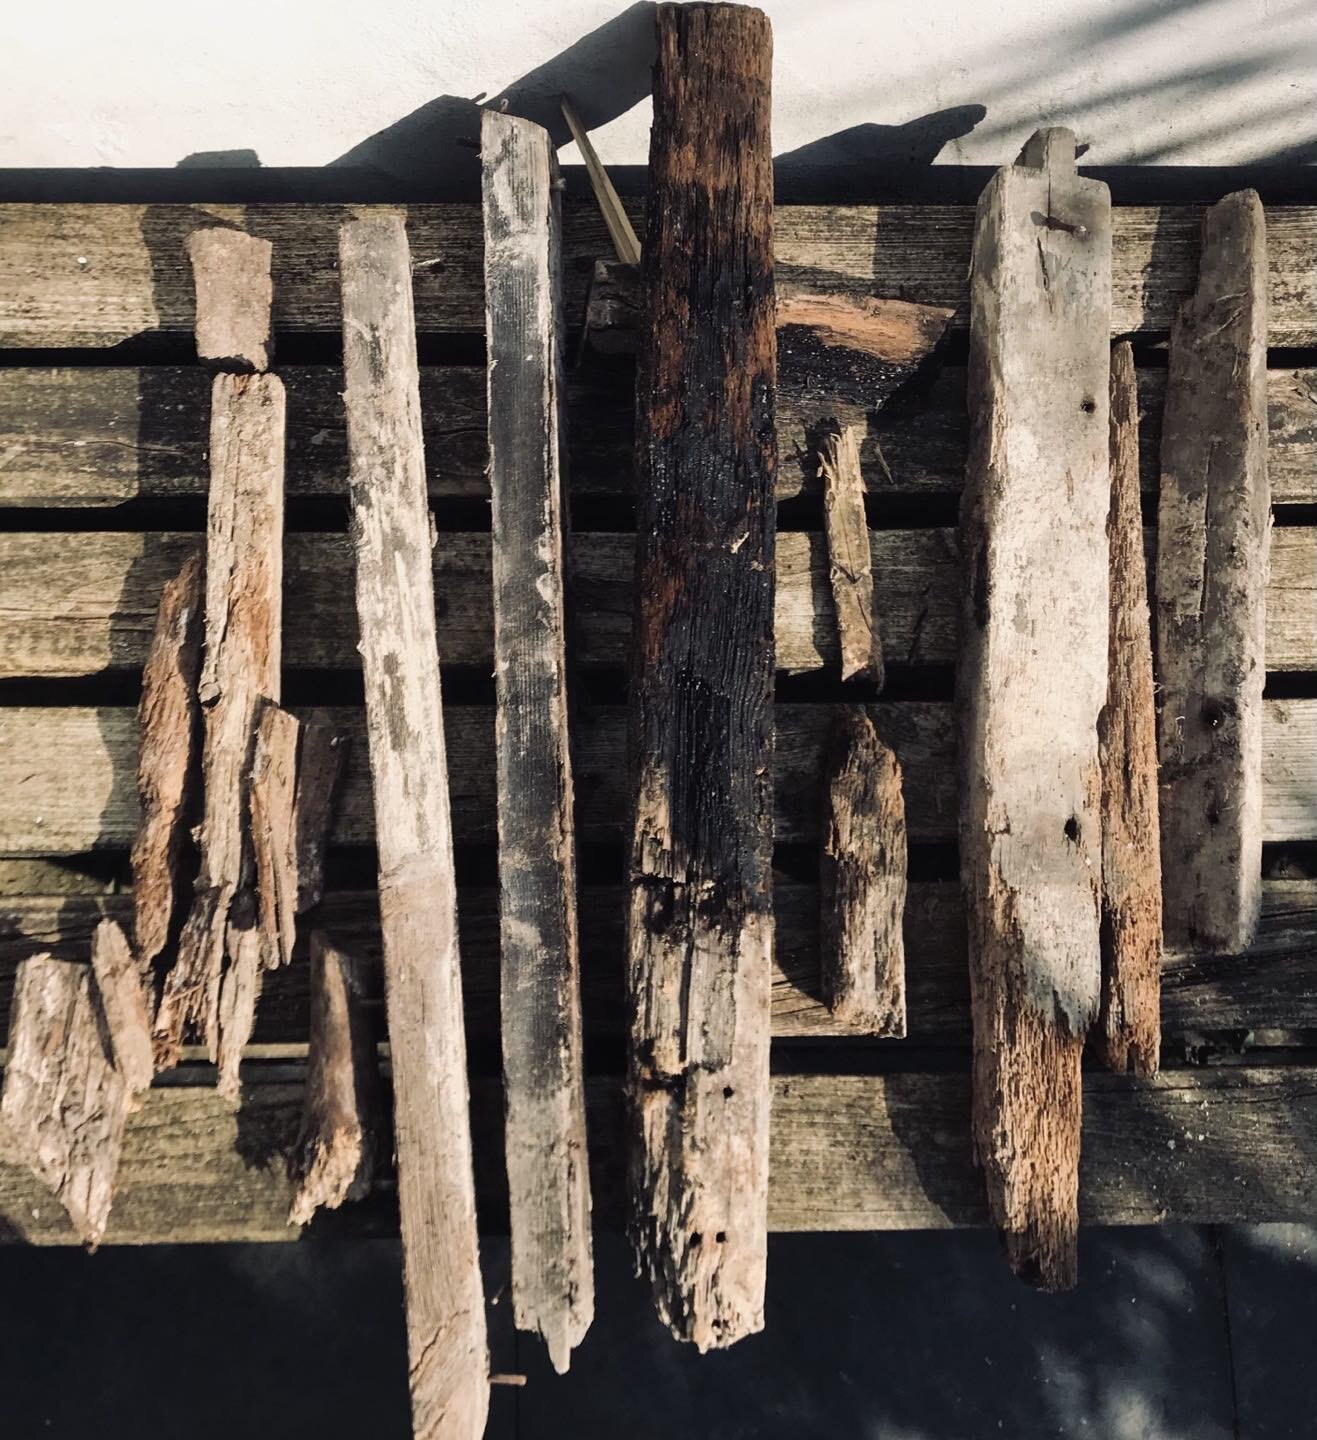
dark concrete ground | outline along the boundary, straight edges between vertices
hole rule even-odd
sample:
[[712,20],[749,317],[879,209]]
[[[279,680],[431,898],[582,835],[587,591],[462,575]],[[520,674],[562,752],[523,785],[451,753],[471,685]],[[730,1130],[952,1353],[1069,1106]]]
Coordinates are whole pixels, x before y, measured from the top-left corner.
[[[992,1236],[981,1232],[777,1237],[771,1242],[767,1331],[724,1354],[701,1357],[660,1331],[618,1238],[598,1238],[598,1317],[567,1378],[555,1377],[536,1342],[513,1334],[507,1298],[490,1310],[494,1369],[526,1373],[527,1386],[495,1391],[490,1440],[779,1440],[1034,1440],[1058,1436],[1105,1440],[1308,1440],[1317,1434],[1317,1226],[1093,1230],[1082,1239],[1080,1288],[1063,1298],[1031,1294],[1007,1273]],[[280,1436],[280,1440],[407,1437],[406,1377],[398,1246],[382,1241],[103,1250],[100,1254],[0,1248],[0,1424],[5,1439]],[[496,1291],[506,1279],[506,1244],[486,1244],[487,1283]]]

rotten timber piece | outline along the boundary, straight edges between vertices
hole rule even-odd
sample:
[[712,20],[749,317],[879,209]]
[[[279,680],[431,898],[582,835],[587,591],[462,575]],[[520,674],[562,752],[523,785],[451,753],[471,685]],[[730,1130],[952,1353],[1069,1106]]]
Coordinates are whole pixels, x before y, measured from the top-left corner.
[[154,1065],[148,992],[126,936],[116,920],[107,917],[98,924],[92,939],[91,964],[113,1059],[131,1094],[149,1088],[154,1072]]
[[866,709],[853,705],[839,719],[825,792],[820,880],[820,956],[824,998],[837,1025],[851,1031],[901,1039],[906,1035],[906,997],[903,929],[907,883],[907,850],[901,768],[893,751],[883,743]]
[[561,111],[586,166],[595,197],[619,261],[635,270],[639,266],[641,255],[640,243],[627,212],[590,139],[588,132],[567,94],[560,97]]
[[1098,880],[1101,873],[1100,774],[1097,729],[1107,690],[1109,553],[1105,528],[1110,496],[1108,441],[1111,220],[1108,187],[1075,174],[1073,134],[1053,128],[1036,133],[1014,165],[998,170],[979,200],[971,285],[970,366],[970,453],[962,511],[962,548],[967,574],[959,672],[963,780],[960,841],[969,941],[973,1031],[974,1134],[991,1210],[1016,1273],[1047,1289],[1074,1283],[1081,1114],[1080,1064],[1086,1031],[1098,1013],[1100,982]]
[[824,431],[818,442],[819,469],[823,479],[825,531],[829,555],[829,576],[837,618],[843,680],[867,679],[880,689],[885,681],[882,641],[875,608],[871,550],[864,502],[865,488],[860,466],[858,441],[852,426]]
[[767,1224],[773,737],[774,478],[776,469],[770,115],[771,29],[762,12],[737,5],[659,6],[658,43],[644,260],[645,316],[637,375],[637,602],[631,695],[632,790],[636,797],[629,874],[629,970],[630,1229],[639,1269],[651,1282],[660,1319],[701,1350],[728,1345],[762,1328]]
[[477,1235],[448,783],[420,413],[410,256],[401,213],[384,213],[344,223],[340,238],[350,502],[378,857],[381,927],[393,1088],[414,1433],[421,1440],[479,1440],[488,1411],[488,1359]]
[[542,1335],[556,1371],[563,1373],[593,1319],[594,1295],[585,1117],[572,782],[569,740],[564,589],[564,465],[560,300],[560,220],[556,164],[547,131],[526,120],[486,110],[482,130],[496,706],[495,732],[499,847],[502,1045],[511,1248],[511,1293],[516,1326]]
[[196,290],[196,341],[199,360],[215,368],[233,372],[264,372],[270,368],[272,356],[271,327],[272,290],[271,261],[273,247],[271,242],[232,228],[213,226],[193,231],[186,242]]
[[1257,924],[1261,890],[1262,703],[1270,515],[1267,457],[1267,244],[1262,206],[1255,191],[1230,195],[1204,213],[1198,288],[1179,311],[1172,329],[1162,435],[1157,567],[1157,656],[1160,691],[1161,838],[1165,936],[1168,946],[1236,952],[1247,948]]
[[131,855],[136,956],[144,978],[151,980],[157,963],[176,938],[176,925],[181,924],[186,884],[179,872],[196,803],[201,726],[197,688],[200,674],[203,566],[201,552],[195,551],[185,560],[179,573],[163,587],[154,635],[143,671],[139,718],[138,790],[141,816]]
[[5,1147],[54,1192],[82,1242],[94,1247],[101,1241],[108,1221],[132,1090],[107,1047],[92,967],[39,954],[18,965],[0,1110],[0,1139]]
[[333,1209],[367,1194],[388,1155],[383,1125],[383,1103],[373,1030],[367,1007],[363,961],[320,930],[313,930],[310,939],[310,1024],[302,1125],[288,1161],[293,1194],[289,1215],[290,1224],[305,1225],[319,1208]]
[[1095,1040],[1103,1061],[1113,1070],[1146,1076],[1155,1073],[1159,1064],[1162,930],[1162,881],[1157,797],[1158,777],[1156,718],[1146,564],[1139,488],[1138,407],[1132,346],[1122,341],[1112,351],[1110,422],[1111,507],[1107,525],[1109,544],[1110,623],[1107,701],[1098,731],[1102,772],[1101,1009]]

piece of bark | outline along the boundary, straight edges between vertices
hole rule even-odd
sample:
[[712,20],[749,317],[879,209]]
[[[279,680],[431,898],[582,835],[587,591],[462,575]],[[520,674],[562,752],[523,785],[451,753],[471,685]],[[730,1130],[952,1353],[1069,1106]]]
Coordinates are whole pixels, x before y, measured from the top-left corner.
[[636,797],[629,878],[630,1100],[631,1114],[630,1227],[639,1269],[651,1282],[660,1316],[677,1336],[706,1349],[730,1344],[763,1328],[768,1164],[774,636],[774,367],[770,106],[771,30],[762,12],[737,5],[661,5],[657,11],[658,45],[644,260],[646,313],[637,378],[637,605],[631,694],[632,790]]
[[294,1191],[289,1218],[291,1224],[306,1225],[319,1207],[332,1209],[368,1194],[387,1151],[381,1087],[373,1027],[368,1013],[363,961],[320,930],[310,932],[310,1025],[302,1126],[288,1164]]
[[[778,352],[778,403],[802,407],[858,404],[876,410],[920,369],[937,350],[955,313],[951,308],[872,296],[794,290],[778,295],[775,316]],[[636,354],[640,338],[642,304],[640,268],[616,259],[596,260],[587,297],[583,348],[601,356]]]
[[868,679],[881,689],[885,679],[881,633],[874,602],[872,560],[864,501],[865,485],[861,471],[857,435],[852,426],[824,431],[818,439],[819,470],[824,482],[825,531],[829,555],[829,576],[836,612],[840,645],[842,680]]
[[1107,689],[1109,549],[1105,530],[1110,494],[1108,441],[1111,220],[1108,187],[1077,175],[1070,131],[1038,131],[1015,164],[998,171],[979,201],[972,273],[969,399],[971,434],[960,543],[967,570],[958,679],[962,719],[961,865],[969,936],[974,1058],[974,1134],[992,1213],[1016,1273],[1045,1288],[1063,1288],[1074,1281],[1081,1113],[1080,1065],[1085,1033],[1097,1013],[1100,989],[1098,881],[1101,873],[1100,773],[1097,728]]
[[186,886],[179,872],[196,803],[201,730],[197,691],[201,662],[203,559],[200,551],[192,553],[162,591],[155,631],[143,672],[139,717],[138,787],[141,815],[131,854],[136,955],[144,978],[154,985],[154,967],[175,940]]
[[1247,948],[1257,925],[1261,894],[1262,697],[1265,675],[1265,602],[1269,557],[1270,503],[1267,470],[1267,252],[1263,209],[1255,191],[1229,195],[1205,213],[1198,287],[1179,312],[1172,328],[1162,435],[1157,567],[1157,658],[1160,689],[1161,842],[1166,945],[1236,952]]
[[894,752],[883,743],[866,709],[854,705],[841,714],[829,762],[824,805],[820,879],[820,964],[824,998],[836,1022],[855,1032],[895,1038],[906,1036],[906,997],[903,929],[907,883],[907,849],[901,768]]
[[132,1094],[150,1087],[154,1065],[148,992],[129,943],[117,921],[107,917],[99,923],[93,935],[91,961],[100,1003],[114,1060]]
[[488,1358],[476,1222],[448,785],[421,427],[410,258],[401,212],[387,212],[343,224],[340,238],[350,502],[379,872],[381,927],[391,1059],[414,1431],[419,1440],[478,1440],[488,1411]]
[[594,1295],[583,1069],[572,779],[569,741],[564,583],[563,395],[561,350],[558,170],[547,131],[531,122],[486,110],[482,120],[482,145],[496,698],[495,723],[499,845],[502,1045],[511,1250],[511,1293],[516,1326],[542,1336],[555,1369],[562,1374],[593,1319]]
[[82,1241],[95,1248],[107,1226],[130,1102],[130,1085],[113,1060],[90,965],[64,962],[43,953],[20,962],[17,970],[0,1109],[0,1124],[7,1146],[55,1193]]
[[233,372],[267,371],[272,361],[271,315],[272,299],[271,242],[227,227],[209,227],[191,232],[186,245],[193,272],[196,295],[195,335],[199,360],[214,368]]
[[205,652],[199,689],[204,716],[202,821],[197,836],[201,860],[193,907],[179,943],[177,962],[167,975],[154,1029],[158,1067],[176,1063],[185,1030],[192,1027],[221,1067],[220,1090],[236,1097],[239,1048],[230,1045],[221,1056],[222,1011],[235,1020],[235,1035],[254,1006],[262,961],[248,819],[249,783],[256,719],[265,700],[278,700],[280,680],[285,396],[281,381],[273,375],[220,375],[213,381],[205,609]]
[[1162,927],[1162,885],[1157,795],[1158,779],[1156,720],[1146,562],[1139,486],[1138,405],[1132,347],[1121,341],[1112,352],[1110,399],[1111,508],[1108,521],[1110,602],[1108,692],[1098,732],[1102,771],[1101,1004],[1096,1043],[1104,1063],[1114,1070],[1147,1076],[1156,1073],[1159,1064]]
[[560,99],[561,111],[586,166],[592,188],[618,259],[631,267],[638,267],[641,256],[640,243],[626,210],[593,146],[586,129],[569,97],[563,94]]

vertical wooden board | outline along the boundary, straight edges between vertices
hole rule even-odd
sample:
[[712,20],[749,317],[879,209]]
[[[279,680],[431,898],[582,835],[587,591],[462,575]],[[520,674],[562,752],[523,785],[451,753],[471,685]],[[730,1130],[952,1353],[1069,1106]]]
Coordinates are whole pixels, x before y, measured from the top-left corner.
[[1156,720],[1145,553],[1139,488],[1138,405],[1132,347],[1124,341],[1113,350],[1110,398],[1111,511],[1108,519],[1110,606],[1108,692],[1099,730],[1102,777],[1102,875],[1101,902],[1102,988],[1097,1047],[1108,1067],[1147,1076],[1156,1072],[1159,1062],[1162,929],[1162,882],[1158,818]]
[[631,697],[632,787],[636,797],[629,883],[630,1226],[639,1269],[651,1281],[661,1319],[701,1350],[727,1345],[762,1328],[766,1249],[771,961],[773,602],[774,589],[775,365],[770,117],[771,30],[763,13],[740,5],[659,6],[647,226],[643,250],[645,312],[637,375],[637,602]]
[[414,1434],[421,1440],[479,1440],[487,1418],[489,1371],[476,1222],[449,798],[422,438],[410,256],[401,212],[385,212],[345,222],[340,236],[350,500],[378,858],[382,945],[391,1058]]
[[881,688],[885,678],[882,642],[875,606],[872,560],[864,500],[865,488],[860,466],[858,441],[853,427],[845,426],[822,434],[818,443],[819,467],[823,479],[825,528],[829,559],[829,573],[840,641],[842,679],[864,678]]
[[969,399],[972,436],[961,522],[967,581],[958,682],[962,715],[961,865],[968,920],[974,1037],[974,1131],[994,1220],[1002,1228],[1013,1268],[1045,1287],[1063,1287],[1074,1279],[1083,1037],[1098,1009],[1100,982],[1098,892],[1101,858],[1097,722],[1106,697],[1108,637],[1108,423],[1111,225],[1108,187],[1075,174],[1073,135],[1049,129],[1034,136],[1015,165],[999,170],[978,203],[972,275]]
[[1229,195],[1205,213],[1198,287],[1179,311],[1172,330],[1162,434],[1157,570],[1157,654],[1160,701],[1161,826],[1165,937],[1168,946],[1236,952],[1246,948],[1256,928],[1260,906],[1262,814],[1262,695],[1265,677],[1265,594],[1268,576],[1270,504],[1267,470],[1267,245],[1262,205],[1254,191]]
[[499,844],[502,1044],[514,1318],[518,1327],[542,1335],[556,1370],[562,1373],[593,1319],[593,1278],[583,1070],[572,780],[569,746],[564,597],[564,464],[560,294],[561,270],[558,173],[547,131],[527,121],[486,110],[482,118],[482,144],[496,692],[496,762]]

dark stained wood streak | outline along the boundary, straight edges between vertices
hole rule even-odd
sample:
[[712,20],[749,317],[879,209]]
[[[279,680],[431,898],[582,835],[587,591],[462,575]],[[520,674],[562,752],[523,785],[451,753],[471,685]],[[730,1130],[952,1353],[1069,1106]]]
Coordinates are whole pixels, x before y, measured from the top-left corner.
[[630,990],[631,1232],[639,1268],[652,1285],[660,1318],[704,1352],[762,1329],[767,1229],[772,826],[775,369],[770,118],[771,30],[763,13],[740,5],[660,5],[644,265],[645,313],[637,375],[637,601],[631,712],[632,778],[636,797],[631,855],[628,954]]

